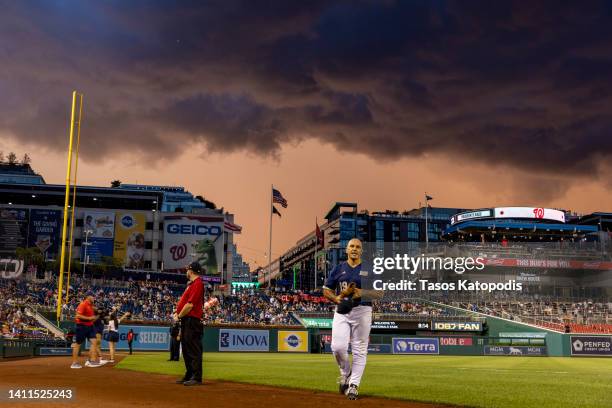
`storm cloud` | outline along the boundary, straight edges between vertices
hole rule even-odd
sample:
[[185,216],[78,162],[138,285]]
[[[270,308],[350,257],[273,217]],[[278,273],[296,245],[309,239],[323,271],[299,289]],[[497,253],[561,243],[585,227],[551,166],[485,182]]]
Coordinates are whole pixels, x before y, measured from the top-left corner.
[[556,2],[515,2],[377,1],[363,2],[211,1],[207,2],[95,1],[0,1],[0,132],[28,143],[55,149],[64,149],[71,90],[77,89],[85,94],[84,138],[83,153],[86,159],[101,160],[127,150],[152,160],[178,155],[188,146],[198,144],[213,152],[246,152],[266,156],[278,155],[283,145],[313,138],[342,150],[363,154],[382,161],[431,155],[508,167],[546,176],[609,178],[612,143],[612,8],[608,2],[585,2],[573,6]]

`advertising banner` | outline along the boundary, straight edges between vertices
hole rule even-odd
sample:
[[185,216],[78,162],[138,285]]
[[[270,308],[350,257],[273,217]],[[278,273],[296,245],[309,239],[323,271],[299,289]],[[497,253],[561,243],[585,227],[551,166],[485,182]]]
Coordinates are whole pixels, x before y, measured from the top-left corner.
[[508,258],[486,258],[482,261],[485,266],[517,268],[536,268],[559,269],[601,270],[612,270],[612,262],[608,261],[576,261],[572,260],[546,259]]
[[500,337],[509,338],[539,338],[543,339],[546,338],[547,334],[546,332],[501,332],[497,335]]
[[29,215],[29,210],[21,208],[2,208],[0,211],[0,254],[5,254],[11,256],[15,256],[15,252],[17,248],[23,248],[27,247],[27,239]]
[[405,338],[392,338],[392,344],[393,354],[439,354],[439,338],[411,338],[407,337]]
[[472,337],[441,337],[440,340],[440,344],[444,346],[471,346],[473,345],[473,341]]
[[304,323],[305,327],[310,328],[320,328],[331,329],[332,327],[332,319],[326,318],[317,318],[303,317],[301,318]]
[[438,331],[450,331],[473,332],[482,332],[482,322],[439,322],[433,321],[433,330]]
[[28,242],[28,247],[38,247],[45,256],[45,258],[56,258],[58,253],[60,244],[61,218],[61,211],[57,210],[35,209],[30,209],[30,216]]
[[[126,325],[119,325],[119,342],[117,342],[117,350],[128,350],[129,348],[127,340],[127,335],[130,329],[132,329],[134,333],[134,339],[132,345],[134,350],[164,351],[169,350],[170,338],[169,327],[165,326],[148,326]],[[104,350],[109,348],[106,333],[104,334],[101,346]]]
[[612,357],[612,336],[571,336],[571,356],[605,356]]
[[[89,211],[84,214],[83,232],[81,256],[85,261],[85,248],[87,248],[88,263],[99,263],[102,256],[113,256],[114,227],[115,219],[115,213],[110,211]],[[83,245],[87,239],[88,246]]]
[[484,355],[509,356],[547,356],[547,348],[542,346],[543,347],[535,346],[490,346],[486,345],[488,346],[484,346]]
[[269,330],[249,330],[227,329],[219,329],[219,351],[244,351],[265,352],[269,351]]
[[309,337],[307,331],[286,331],[278,330],[278,352],[308,352],[309,348]]
[[223,256],[223,240],[222,236],[224,221],[224,217],[216,217],[189,215],[167,215],[164,219],[163,261],[165,270],[180,270],[190,263],[196,261],[200,263],[203,275],[220,275]]
[[39,348],[39,355],[42,356],[68,356],[72,355],[72,348],[70,347],[43,347]]
[[547,208],[521,207],[499,207],[494,209],[494,218],[515,218],[538,219],[543,219],[565,223],[565,214],[563,211]]
[[382,330],[430,330],[431,324],[430,322],[404,321],[381,321],[377,320],[372,322],[371,329]]
[[117,223],[115,227],[115,235],[113,256],[122,260],[125,267],[135,269],[140,269],[144,268],[145,241],[145,235],[146,219],[145,214],[136,212],[117,212]]

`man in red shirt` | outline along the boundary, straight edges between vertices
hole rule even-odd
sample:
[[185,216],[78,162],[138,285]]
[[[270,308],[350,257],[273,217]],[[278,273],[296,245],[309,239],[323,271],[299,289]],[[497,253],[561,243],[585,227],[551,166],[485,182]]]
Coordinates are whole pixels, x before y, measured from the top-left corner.
[[173,321],[181,321],[181,343],[186,370],[184,377],[176,382],[188,386],[202,384],[202,347],[203,325],[201,321],[203,313],[203,307],[211,307],[216,303],[216,299],[211,300],[204,305],[204,289],[202,281],[200,277],[201,267],[198,262],[193,262],[185,268],[188,280],[187,287],[184,292],[177,305],[176,311],[173,315]]
[[80,346],[86,339],[90,339],[89,360],[84,364],[89,367],[98,367],[103,364],[96,363],[96,354],[97,344],[95,331],[93,326],[95,321],[98,317],[94,312],[93,304],[94,300],[94,296],[93,292],[87,292],[85,299],[77,307],[75,319],[76,326],[75,335],[73,336],[72,351],[72,363],[71,368],[76,369],[82,368],[78,361],[78,355]]

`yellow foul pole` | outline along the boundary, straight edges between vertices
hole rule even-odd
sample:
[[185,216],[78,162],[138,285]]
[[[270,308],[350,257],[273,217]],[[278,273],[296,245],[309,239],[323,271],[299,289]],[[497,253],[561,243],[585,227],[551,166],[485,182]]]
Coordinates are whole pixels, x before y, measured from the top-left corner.
[[66,178],[65,198],[63,218],[62,241],[61,250],[60,267],[58,279],[58,289],[57,300],[56,317],[58,322],[60,321],[62,301],[63,279],[65,260],[65,255],[67,232],[68,211],[70,188],[72,157],[72,151],[74,131],[74,126],[77,96],[77,92],[73,91],[72,105],[69,138],[68,154]]
[[71,213],[70,238],[69,239],[69,250],[67,276],[65,303],[67,304],[69,300],[70,283],[71,273],[71,262],[73,258],[72,254],[73,244],[73,238],[76,207],[76,189],[77,185],[78,163],[78,159],[80,143],[80,133],[82,116],[83,98],[83,94],[79,95],[79,111],[77,123],[77,142],[75,154],[75,165],[73,189]]

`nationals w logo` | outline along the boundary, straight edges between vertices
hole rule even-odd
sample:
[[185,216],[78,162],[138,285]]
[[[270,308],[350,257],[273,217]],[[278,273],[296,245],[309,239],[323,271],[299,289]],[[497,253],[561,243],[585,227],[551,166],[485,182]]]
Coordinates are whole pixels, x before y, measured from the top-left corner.
[[172,258],[175,262],[176,261],[180,260],[186,257],[187,253],[187,247],[185,243],[184,243],[180,245],[175,245],[170,248],[170,253],[172,254]]

